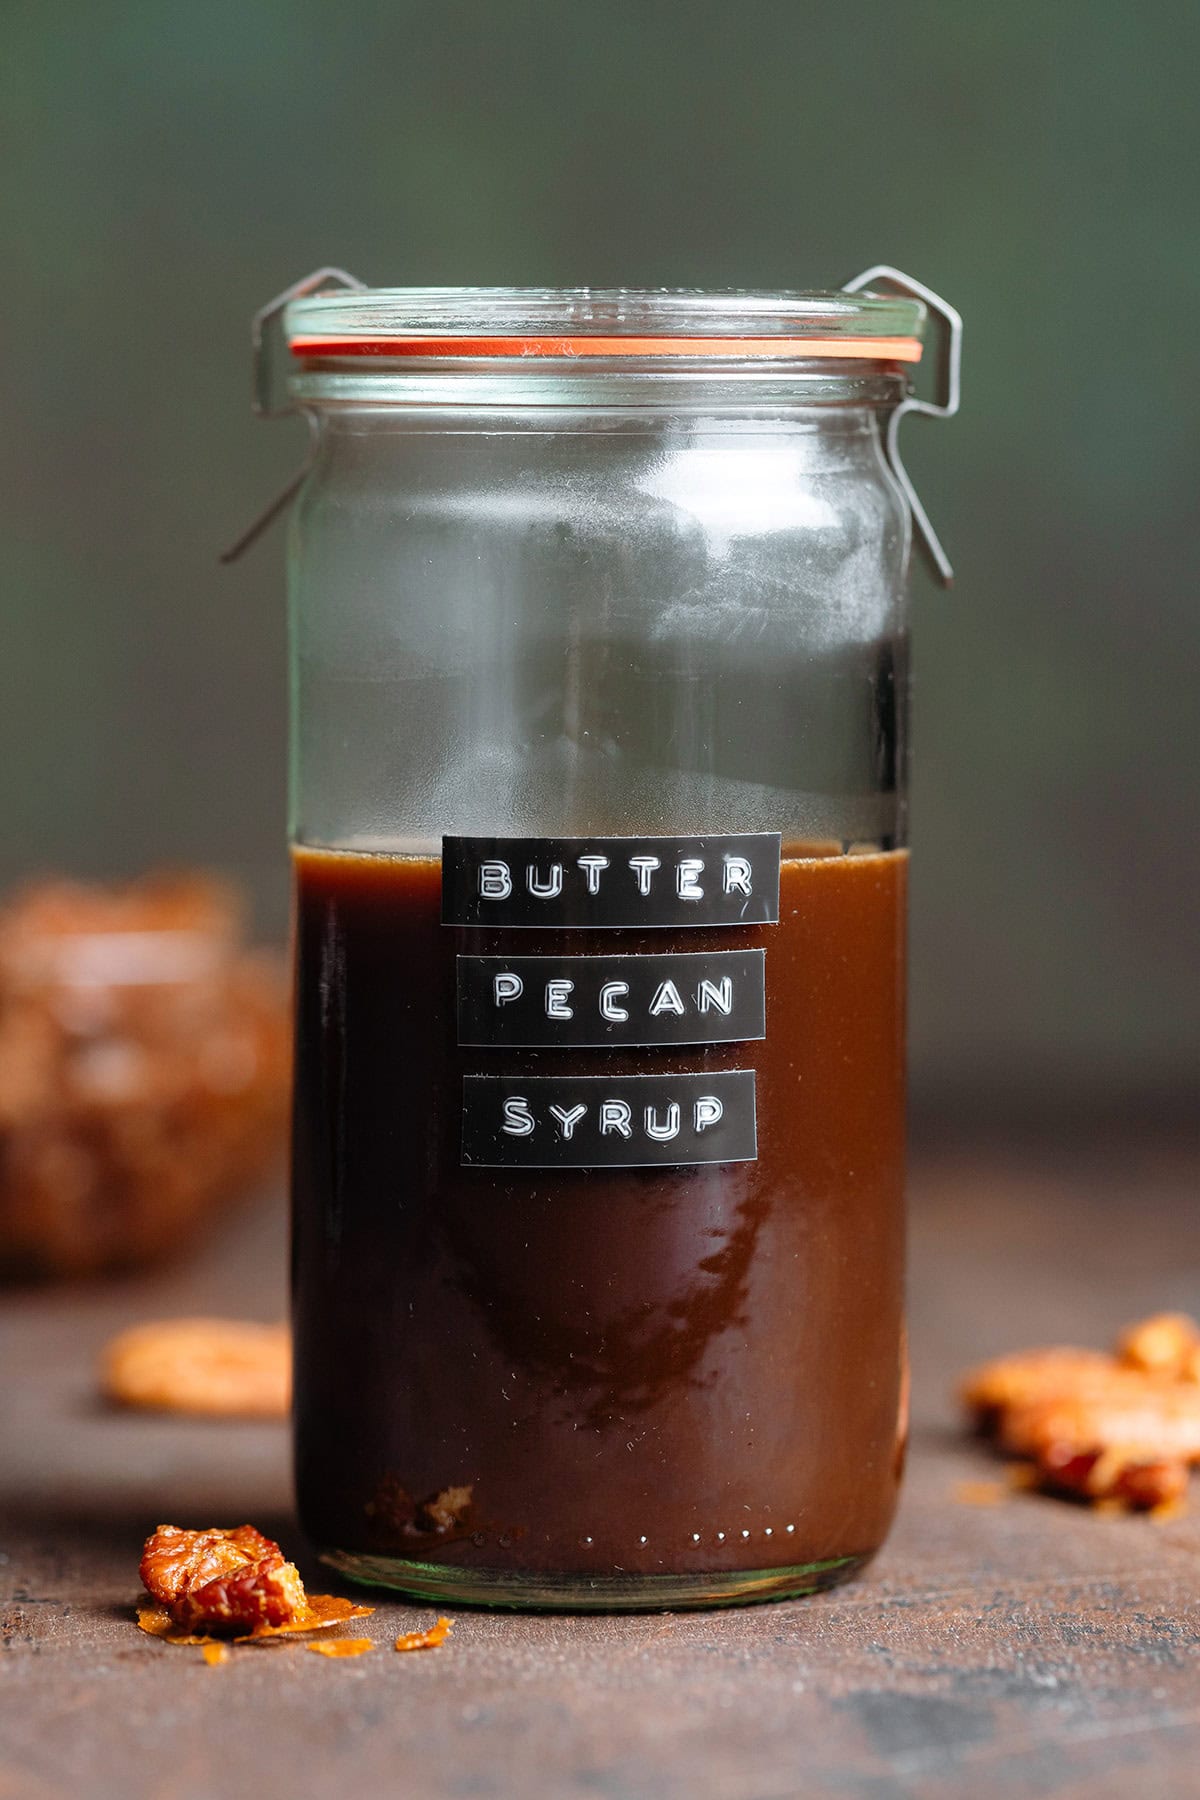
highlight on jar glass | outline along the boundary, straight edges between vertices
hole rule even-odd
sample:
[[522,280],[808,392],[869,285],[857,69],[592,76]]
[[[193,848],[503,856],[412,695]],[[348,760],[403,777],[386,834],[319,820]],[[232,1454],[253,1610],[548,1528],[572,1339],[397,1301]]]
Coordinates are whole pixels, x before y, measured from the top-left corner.
[[[293,1173],[296,1476],[302,1522],[328,1562],[350,1577],[443,1602],[591,1609],[703,1606],[809,1594],[861,1570],[889,1530],[904,1458],[904,1077],[908,568],[913,529],[944,578],[947,561],[900,462],[896,432],[906,413],[956,411],[961,324],[951,307],[895,270],[876,268],[835,294],[369,289],[324,269],[263,310],[256,322],[260,412],[300,409],[311,423],[311,457],[290,511],[291,789],[297,1009]],[[930,317],[940,325],[944,390],[919,399],[913,385]]]

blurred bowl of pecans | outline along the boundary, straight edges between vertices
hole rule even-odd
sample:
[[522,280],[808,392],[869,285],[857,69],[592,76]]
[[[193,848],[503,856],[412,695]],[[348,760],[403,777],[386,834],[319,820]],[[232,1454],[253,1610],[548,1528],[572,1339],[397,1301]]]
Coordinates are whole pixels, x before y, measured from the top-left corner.
[[0,908],[0,1274],[7,1278],[74,1277],[146,1266],[180,1249],[217,1213],[264,1182],[282,1162],[290,1076],[290,1004],[285,970],[279,955],[247,948],[242,904],[235,889],[202,873],[157,873],[119,887],[49,880],[25,887]]

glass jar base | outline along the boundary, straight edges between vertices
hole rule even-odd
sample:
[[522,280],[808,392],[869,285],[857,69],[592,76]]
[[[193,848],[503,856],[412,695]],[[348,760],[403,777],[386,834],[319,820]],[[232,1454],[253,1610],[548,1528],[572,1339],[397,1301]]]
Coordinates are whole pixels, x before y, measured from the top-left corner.
[[413,1561],[399,1557],[329,1550],[321,1552],[322,1561],[356,1584],[395,1589],[409,1596],[440,1604],[543,1611],[618,1612],[700,1609],[796,1598],[819,1592],[852,1578],[871,1560],[868,1553],[780,1568],[709,1573],[588,1575],[583,1573],[531,1572],[479,1569]]

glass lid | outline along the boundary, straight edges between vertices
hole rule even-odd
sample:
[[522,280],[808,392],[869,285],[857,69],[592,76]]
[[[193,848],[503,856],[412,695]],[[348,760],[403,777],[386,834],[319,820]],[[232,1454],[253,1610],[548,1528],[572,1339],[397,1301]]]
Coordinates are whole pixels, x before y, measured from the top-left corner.
[[787,358],[831,357],[918,363],[927,308],[917,298],[841,292],[782,292],[612,289],[438,288],[343,289],[292,299],[284,314],[284,329],[293,356],[308,359],[351,357],[532,357],[699,356]]

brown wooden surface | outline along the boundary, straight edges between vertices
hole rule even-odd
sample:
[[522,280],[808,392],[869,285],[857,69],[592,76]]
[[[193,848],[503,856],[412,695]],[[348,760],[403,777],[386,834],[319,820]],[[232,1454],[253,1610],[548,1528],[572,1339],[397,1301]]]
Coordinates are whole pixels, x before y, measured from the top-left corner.
[[98,1345],[128,1319],[206,1309],[268,1317],[282,1307],[282,1223],[271,1208],[246,1218],[185,1270],[104,1289],[3,1296],[0,1326],[0,1797],[405,1795],[462,1800],[496,1796],[771,1800],[804,1794],[870,1800],[891,1796],[1194,1796],[1200,1789],[1200,1511],[1173,1523],[1095,1516],[1051,1500],[1019,1495],[988,1509],[963,1503],[955,1484],[997,1474],[983,1450],[963,1440],[946,1390],[965,1361],[1047,1338],[1104,1342],[1125,1318],[1166,1305],[1200,1309],[1195,1209],[1198,1164],[1176,1148],[1136,1139],[1085,1150],[949,1153],[919,1159],[912,1178],[915,1425],[906,1501],[888,1549],[860,1582],[818,1599],[727,1612],[606,1618],[460,1614],[450,1644],[434,1653],[398,1658],[389,1648],[396,1631],[430,1621],[431,1612],[385,1601],[362,1628],[380,1647],[360,1660],[326,1661],[286,1643],[239,1651],[221,1668],[140,1635],[131,1622],[140,1538],[157,1520],[262,1524],[292,1546],[284,1427],[217,1425],[110,1413],[96,1399],[92,1369]]

